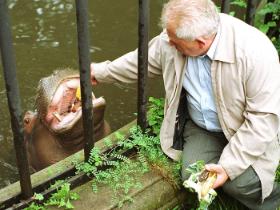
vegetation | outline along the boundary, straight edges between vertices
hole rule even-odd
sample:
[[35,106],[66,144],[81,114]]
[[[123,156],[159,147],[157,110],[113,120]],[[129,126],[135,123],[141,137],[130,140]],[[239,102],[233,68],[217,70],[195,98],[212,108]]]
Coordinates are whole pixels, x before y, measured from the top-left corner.
[[[268,0],[266,4],[261,4],[259,9],[257,11],[255,16],[255,20],[254,24],[256,28],[257,28],[267,35],[271,40],[276,48],[278,52],[279,55],[280,53],[280,0]],[[242,8],[246,8],[246,4],[247,5],[245,0],[234,0],[230,2],[232,3],[230,4],[235,5]],[[232,15],[234,15],[234,12],[231,12]]]
[[276,172],[276,182],[280,183],[280,163]]
[[[50,189],[56,188],[56,192],[52,194],[50,198],[45,202],[42,204],[38,204],[34,202],[32,202],[30,206],[24,209],[25,210],[46,210],[48,205],[49,206],[55,206],[62,207],[65,209],[73,209],[74,207],[70,201],[75,200],[79,199],[79,198],[78,194],[70,191],[70,184],[62,180],[58,180],[55,184],[50,187]],[[35,192],[34,196],[34,200],[43,201],[44,199],[43,195],[41,194],[36,194]]]
[[268,3],[264,5],[264,7],[260,9],[257,13],[256,22],[256,27],[268,35],[268,36],[272,41],[278,51],[279,55],[280,53],[280,0],[276,0],[272,1],[268,1]]
[[[112,190],[112,202],[117,203],[120,208],[126,200],[132,203],[133,199],[129,195],[132,190],[141,188],[143,184],[139,181],[141,176],[151,170],[156,170],[159,172],[176,187],[181,187],[180,175],[181,163],[173,162],[167,158],[160,148],[159,131],[163,117],[163,106],[164,100],[160,99],[150,98],[149,113],[148,119],[151,129],[146,132],[142,132],[139,128],[133,126],[130,130],[130,137],[126,138],[120,133],[115,134],[118,140],[117,145],[114,147],[110,139],[103,140],[107,146],[111,148],[109,152],[105,153],[101,153],[99,148],[94,147],[91,152],[89,162],[75,163],[77,173],[83,172],[90,176],[94,176],[92,183],[92,188],[93,192],[97,193],[99,189],[100,184],[108,185]],[[45,210],[50,205],[54,205],[68,209],[74,208],[70,201],[77,200],[79,196],[77,194],[70,191],[70,184],[66,182],[61,183],[61,181],[50,187],[56,187],[57,191],[42,205],[33,202],[26,210]],[[218,195],[209,208],[209,210],[241,210],[246,208],[241,204],[223,193],[218,191]],[[131,149],[136,149],[137,154],[129,158],[123,155],[123,152]],[[280,184],[280,165],[277,171],[276,179]],[[37,200],[44,200],[40,194],[35,194],[34,197]],[[194,201],[192,209],[194,209],[200,204],[196,201]],[[101,166],[110,168],[104,170],[100,170]],[[182,207],[178,206],[174,209],[179,209]]]
[[[124,201],[134,201],[128,194],[134,189],[138,189],[142,187],[140,179],[143,175],[152,169],[157,170],[165,177],[175,185],[173,186],[178,186],[179,180],[179,170],[180,166],[178,163],[170,162],[166,156],[163,153],[160,147],[159,136],[152,136],[146,133],[143,133],[138,127],[132,127],[130,130],[130,138],[126,139],[120,134],[117,134],[118,138],[117,146],[108,153],[104,154],[94,152],[93,151],[88,163],[77,163],[76,166],[78,172],[84,172],[90,175],[94,175],[95,177],[92,182],[92,188],[94,192],[98,192],[98,186],[101,184],[107,184],[112,190],[113,194],[112,201],[118,203],[119,208],[123,205]],[[132,148],[136,149],[137,155],[130,159],[120,154],[124,151],[132,149]],[[112,166],[105,170],[98,170],[98,166]],[[93,161],[97,159],[97,162]]]
[[164,113],[164,99],[162,98],[156,99],[158,98],[150,97],[149,99],[149,103],[150,103],[147,115],[148,123],[150,127],[155,135],[159,135],[161,126],[161,122],[163,121]]

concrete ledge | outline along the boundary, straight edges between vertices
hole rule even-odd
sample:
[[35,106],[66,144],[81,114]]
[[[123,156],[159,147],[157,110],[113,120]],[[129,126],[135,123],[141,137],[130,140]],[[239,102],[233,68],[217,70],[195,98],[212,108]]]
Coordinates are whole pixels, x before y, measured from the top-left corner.
[[[84,159],[84,151],[82,150],[78,152],[57,163],[50,166],[46,168],[31,175],[31,180],[32,186],[33,188],[38,186],[46,182],[51,180],[66,171],[73,167],[72,161],[82,162]],[[19,195],[20,195],[21,191],[20,185],[19,181],[14,183],[0,190],[0,206],[6,201],[10,199]],[[136,120],[135,120],[130,123],[116,131],[121,133],[128,136],[129,130],[132,126],[136,125]],[[107,149],[105,145],[104,144],[104,138],[96,143],[95,145],[101,149],[101,151],[105,151]],[[113,144],[116,143],[117,140],[114,133],[113,133],[108,136],[105,138],[110,138]]]
[[[113,193],[111,188],[105,185],[99,186],[98,193],[93,193],[90,182],[76,188],[73,192],[79,193],[80,199],[72,202],[75,209],[82,210],[96,209],[101,210],[112,210],[116,209],[127,210],[150,210],[161,209],[163,210],[172,209],[179,204],[183,203],[187,203],[192,202],[188,198],[186,191],[174,188],[173,185],[166,181],[163,177],[152,171],[150,171],[140,178],[142,185],[142,189],[132,190],[129,195],[133,200],[133,202],[125,202],[121,208],[118,208],[118,203],[112,200]],[[52,207],[49,209],[61,209],[56,207]]]

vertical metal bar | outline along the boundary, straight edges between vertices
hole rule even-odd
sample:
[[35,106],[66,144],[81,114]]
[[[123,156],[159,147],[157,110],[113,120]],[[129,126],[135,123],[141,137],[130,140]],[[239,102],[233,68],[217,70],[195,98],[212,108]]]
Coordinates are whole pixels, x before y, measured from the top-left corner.
[[247,5],[246,16],[246,20],[245,18],[246,23],[251,24],[249,25],[254,25],[254,19],[256,11],[256,9],[258,5],[260,2],[260,0],[248,0]]
[[[272,17],[272,13],[267,13],[265,16],[264,23],[267,23],[272,20],[273,16]],[[268,4],[274,2],[274,0],[267,0],[267,2]]]
[[224,13],[228,14],[230,11],[230,0],[222,0],[221,8],[221,12]]
[[138,44],[138,103],[137,110],[138,108],[137,124],[142,128],[140,129],[145,130],[147,126],[147,119],[146,115],[147,107],[146,109],[147,99],[147,93],[146,86],[147,82],[148,66],[148,43],[149,15],[149,0],[139,0],[139,8],[138,39],[139,37]]
[[5,0],[0,0],[0,44],[3,69],[8,101],[9,111],[10,109],[11,125],[12,129],[14,138],[14,144],[17,162],[20,178],[20,184],[23,198],[25,199],[29,198],[33,195],[30,177],[29,168],[25,146],[24,142],[23,125],[22,114],[20,102],[19,90],[16,75],[16,70],[15,59],[13,51],[12,40],[12,36],[11,31],[9,25],[9,21],[8,8]]
[[78,42],[79,55],[80,77],[81,92],[82,102],[82,110],[84,134],[85,142],[84,151],[85,157],[85,161],[88,161],[90,154],[91,149],[92,149],[94,144],[93,129],[93,117],[92,94],[92,88],[90,78],[90,65],[89,46],[89,42],[88,19],[88,0],[76,0],[76,14],[77,20]]
[[[280,25],[280,21],[277,21],[276,26],[274,27],[270,27],[267,33],[266,33],[269,38],[270,36],[270,38],[274,36],[277,37],[279,37],[280,33],[279,31]],[[271,21],[273,21],[273,14],[271,13],[267,13],[265,16],[264,20],[264,24],[266,24]],[[267,4],[273,3],[276,0],[267,0]]]

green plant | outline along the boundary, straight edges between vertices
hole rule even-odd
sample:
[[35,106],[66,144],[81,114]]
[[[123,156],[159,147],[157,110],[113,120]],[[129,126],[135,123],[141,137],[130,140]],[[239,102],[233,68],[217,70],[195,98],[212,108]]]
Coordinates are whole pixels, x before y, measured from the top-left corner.
[[263,8],[257,13],[260,17],[260,18],[255,19],[259,22],[256,22],[256,26],[261,30],[268,35],[268,36],[272,41],[278,51],[279,55],[280,53],[280,0],[274,0],[265,4]]
[[65,209],[73,209],[74,207],[71,202],[72,200],[76,200],[80,198],[79,197],[78,194],[70,191],[70,185],[69,183],[65,183],[58,187],[57,188],[57,192],[52,194],[51,196],[46,203],[43,204],[46,206],[52,206],[65,207]]
[[277,181],[280,185],[280,163],[279,165],[276,172],[276,183]]
[[149,100],[149,107],[147,117],[149,126],[150,126],[154,134],[159,135],[160,130],[162,121],[164,116],[164,99],[162,98],[156,99],[158,98],[150,97]]
[[[88,162],[81,163],[76,165],[76,169],[80,172],[84,172],[89,175],[93,175],[96,177],[92,182],[92,188],[94,192],[98,192],[98,184],[106,184],[112,189],[113,195],[112,199],[117,202],[119,207],[122,206],[125,201],[132,201],[132,198],[129,197],[129,193],[132,189],[136,189],[142,187],[139,179],[143,174],[150,170],[147,162],[147,158],[140,152],[138,151],[139,155],[133,158],[132,160],[122,155],[121,152],[128,149],[135,148],[140,145],[146,148],[148,147],[145,142],[154,142],[153,137],[149,137],[146,135],[141,135],[142,134],[141,130],[134,127],[131,131],[136,139],[137,134],[139,138],[134,141],[133,138],[125,139],[124,136],[119,133],[115,133],[118,140],[117,146],[113,147],[108,153],[101,154],[98,148],[94,148],[91,152],[91,154]],[[112,166],[105,170],[98,170],[98,166]],[[140,134],[142,138],[147,140],[141,141],[140,142]]]
[[[63,180],[57,180],[54,184],[50,186],[50,189],[55,188],[56,188],[57,191],[51,195],[51,196],[47,201],[42,204],[38,204],[34,202],[33,202],[26,208],[23,210],[47,210],[46,206],[54,206],[63,207],[66,209],[73,209],[74,207],[70,201],[75,200],[79,199],[79,198],[78,194],[70,191],[70,184],[66,182]],[[44,198],[42,194],[39,194],[35,193],[33,197],[35,201],[36,200],[42,201]]]
[[[75,165],[77,172],[83,172],[90,176],[90,175],[94,175],[95,177],[92,182],[92,188],[93,192],[98,192],[98,184],[105,184],[109,186],[112,190],[113,194],[112,200],[118,203],[118,207],[122,206],[125,201],[133,201],[128,195],[131,189],[133,189],[141,187],[141,183],[138,181],[140,176],[144,173],[143,166],[141,162],[132,160],[128,158],[121,154],[123,147],[122,149],[119,144],[117,147],[113,147],[108,153],[101,153],[98,147],[93,148],[90,154],[89,162],[77,163]],[[115,133],[120,142],[124,139],[124,136],[119,133]],[[99,166],[111,166],[110,168],[103,170],[99,170]],[[107,144],[112,145],[109,139],[107,139]]]
[[115,167],[107,169],[108,170],[97,172],[95,179],[94,178],[92,185],[94,189],[95,187],[94,191],[97,192],[97,184],[101,184],[100,183],[108,185],[112,190],[113,194],[112,201],[117,202],[119,207],[121,207],[125,201],[133,201],[133,199],[129,196],[129,192],[133,189],[138,189],[142,187],[142,185],[139,179],[145,172],[140,162],[136,160],[128,160],[123,162],[118,163]]
[[[276,0],[272,1],[268,1],[268,3],[258,6],[261,8],[257,9],[257,10],[254,23],[255,27],[262,31],[264,33],[269,37],[276,48],[279,54],[280,54],[280,0]],[[232,3],[230,4],[235,5],[241,8],[246,8],[246,4],[245,0],[234,0],[230,2]],[[232,15],[236,14],[233,12],[231,12]]]
[[231,5],[235,5],[241,7],[242,8],[246,8],[246,4],[247,5],[245,1],[246,0],[235,0],[230,2]]
[[[115,135],[117,139],[117,145],[112,147],[112,143],[111,144],[110,139],[106,139],[106,145],[111,147],[110,151],[108,153],[102,154],[98,148],[94,148],[91,152],[90,157],[88,162],[80,163],[76,163],[75,166],[78,172],[83,172],[89,175],[93,175],[96,177],[92,182],[92,188],[94,192],[98,192],[98,184],[106,184],[112,189],[113,195],[113,200],[118,203],[119,206],[122,206],[124,201],[133,201],[129,196],[130,191],[141,187],[141,183],[138,181],[141,176],[152,168],[159,171],[175,185],[173,186],[178,186],[179,180],[179,172],[181,167],[180,163],[171,162],[162,151],[160,146],[159,133],[160,128],[163,118],[163,99],[149,98],[150,103],[148,115],[148,121],[152,131],[153,136],[149,130],[145,133],[141,131],[141,129],[135,126],[130,129],[130,137],[126,138],[120,133],[116,133]],[[137,150],[137,154],[132,160],[122,155],[122,152],[133,148]],[[112,166],[105,170],[99,170],[98,166]]]
[[33,202],[32,201],[31,205],[30,205],[26,208],[23,209],[26,210],[45,210],[47,209],[43,206],[39,204],[37,204]]
[[44,197],[42,194],[38,193],[34,193],[34,196],[33,196],[35,200],[37,200],[41,201],[45,198]]
[[[153,144],[148,147],[149,149],[143,151],[144,155],[148,159],[150,164],[154,165],[160,170],[164,171],[164,172],[168,171],[168,174],[172,173],[172,182],[177,184],[177,186],[180,185],[181,180],[180,179],[181,162],[170,162],[162,152],[160,145],[159,137],[157,136],[157,141],[154,141]],[[219,192],[217,197],[209,207],[209,210],[245,210],[246,208],[241,204],[237,201],[226,195],[222,192]],[[148,121],[150,120],[153,122],[148,124],[152,126],[155,124],[156,128],[160,127],[163,117],[163,104],[164,100],[160,99],[150,98],[149,100],[150,104],[150,108],[148,112]],[[141,137],[144,134],[138,134],[136,129],[133,131],[134,127],[131,132],[134,137],[133,139],[137,139],[141,142],[146,140],[143,139],[147,139],[149,143],[151,141],[146,138]],[[156,148],[160,155],[162,153],[162,156],[156,158],[154,152],[151,152],[152,148]],[[190,209],[197,209],[195,207],[198,203],[194,201],[193,205]],[[280,165],[278,171],[278,180],[280,183]],[[159,133],[159,129],[153,129],[158,136]],[[237,0],[240,2],[236,4],[242,5],[242,0]],[[156,117],[157,113],[161,113],[161,117]],[[180,206],[176,206],[175,209],[180,209]],[[203,165],[202,161],[199,167]],[[150,114],[153,117],[149,117]],[[139,143],[140,145],[144,143]],[[164,156],[165,158],[161,157]]]

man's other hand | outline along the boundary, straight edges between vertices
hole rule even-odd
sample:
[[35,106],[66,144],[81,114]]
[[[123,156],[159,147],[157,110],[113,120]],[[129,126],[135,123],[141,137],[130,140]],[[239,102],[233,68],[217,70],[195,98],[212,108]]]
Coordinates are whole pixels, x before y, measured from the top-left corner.
[[98,83],[94,75],[93,65],[95,64],[91,63],[90,68],[90,70],[91,74],[90,72],[91,76],[91,81],[92,85],[97,85]]
[[229,178],[226,172],[222,166],[217,164],[208,164],[206,165],[205,166],[206,170],[214,172],[217,174],[217,178],[213,186],[213,189],[217,188],[223,185],[228,179]]

